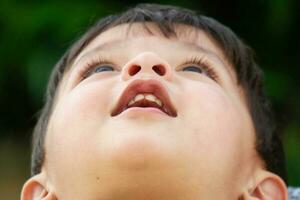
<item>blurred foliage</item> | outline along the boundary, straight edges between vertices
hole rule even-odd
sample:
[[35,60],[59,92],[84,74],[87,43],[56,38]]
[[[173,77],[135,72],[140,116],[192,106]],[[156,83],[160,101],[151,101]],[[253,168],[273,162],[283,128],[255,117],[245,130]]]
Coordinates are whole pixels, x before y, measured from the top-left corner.
[[[106,15],[121,11],[139,2],[136,1],[98,1],[94,0],[88,1],[21,1],[1,0],[0,5],[0,91],[1,113],[0,140],[11,139],[21,141],[28,150],[30,135],[36,119],[36,114],[43,104],[43,96],[50,71],[55,64],[70,45],[91,25],[99,18]],[[246,1],[196,0],[185,1],[181,0],[152,1],[152,2],[177,5],[200,11],[215,18],[229,27],[255,49],[259,62],[265,73],[267,91],[274,105],[279,128],[284,134],[286,152],[290,184],[300,186],[300,106],[298,102],[299,98],[299,78],[300,70],[298,61],[300,54],[300,29],[298,25],[299,19],[299,1],[293,0],[250,0]]]

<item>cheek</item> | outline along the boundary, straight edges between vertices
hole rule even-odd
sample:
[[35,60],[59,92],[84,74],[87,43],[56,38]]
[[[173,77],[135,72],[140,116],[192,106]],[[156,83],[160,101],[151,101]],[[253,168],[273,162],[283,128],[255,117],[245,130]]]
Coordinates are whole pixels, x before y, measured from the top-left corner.
[[244,159],[247,155],[251,145],[252,138],[249,133],[247,120],[244,119],[243,114],[244,110],[240,110],[238,104],[233,100],[228,97],[228,95],[218,88],[206,85],[196,86],[189,86],[195,90],[186,92],[182,101],[187,103],[181,103],[184,118],[182,126],[186,127],[186,141],[190,142],[185,145],[190,152],[190,155],[193,155],[198,168],[206,171],[208,176],[214,177],[216,176],[223,177],[219,180],[229,180],[229,177],[239,176],[241,171],[239,168],[243,165]]
[[[109,99],[111,94],[107,88],[111,88],[106,84],[102,83],[101,85],[91,83],[88,85],[79,86],[75,89],[61,97],[59,102],[56,106],[50,121],[46,138],[46,165],[55,185],[57,185],[62,194],[66,194],[69,188],[74,188],[77,184],[79,180],[92,184],[91,180],[97,181],[95,177],[91,177],[91,174],[96,174],[94,168],[97,164],[95,158],[100,157],[99,152],[96,151],[98,138],[97,134],[100,127],[104,124],[107,117],[110,117],[109,108],[110,103]],[[90,193],[82,190],[92,190],[92,185],[86,184],[87,185],[77,189],[82,191],[82,193]],[[67,175],[68,181],[63,180]],[[95,152],[99,153],[96,156]]]
[[79,85],[75,88],[63,96],[61,96],[59,102],[55,107],[54,111],[51,117],[49,124],[49,131],[52,133],[47,135],[49,140],[53,138],[53,142],[62,141],[66,140],[66,143],[70,143],[77,138],[83,139],[86,136],[92,137],[96,130],[103,125],[108,118],[110,118],[110,108],[112,96],[111,90],[109,90],[110,86],[110,82],[103,81],[100,84],[96,82],[92,82],[84,84]]
[[53,124],[53,128],[58,130],[56,131],[65,130],[66,128],[70,128],[74,129],[82,127],[84,124],[88,123],[89,126],[94,123],[100,124],[109,116],[110,112],[109,107],[110,103],[110,99],[113,99],[110,88],[110,83],[104,81],[100,84],[96,82],[92,82],[80,85],[80,84],[75,88],[63,96],[61,96],[58,105],[56,105],[52,118],[54,122]]

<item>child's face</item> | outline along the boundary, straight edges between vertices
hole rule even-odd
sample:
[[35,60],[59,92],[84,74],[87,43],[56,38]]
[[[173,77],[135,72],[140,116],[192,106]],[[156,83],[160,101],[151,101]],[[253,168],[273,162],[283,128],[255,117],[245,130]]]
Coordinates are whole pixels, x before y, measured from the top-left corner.
[[[54,111],[50,120],[46,140],[46,157],[43,169],[58,198],[64,199],[162,199],[184,197],[184,199],[192,199],[196,196],[205,199],[235,199],[243,186],[247,182],[253,168],[258,162],[255,147],[255,136],[252,122],[248,112],[242,90],[238,87],[235,73],[218,46],[202,31],[183,25],[176,25],[177,37],[165,38],[153,24],[148,24],[154,34],[150,35],[140,24],[134,24],[126,36],[128,25],[120,25],[97,36],[79,55],[63,79]],[[176,118],[148,109],[129,109],[116,116],[110,116],[124,90],[134,81],[156,79],[166,91],[177,113]],[[98,56],[110,64],[102,66],[106,71],[100,71],[101,67],[82,81],[78,74],[85,66]],[[195,57],[200,57],[214,70],[218,77],[217,82],[210,77],[210,72],[199,73],[193,70],[197,64],[182,64]],[[166,72],[161,76],[152,66],[158,66]],[[140,71],[133,70],[140,66]],[[116,69],[111,70],[110,66]]]

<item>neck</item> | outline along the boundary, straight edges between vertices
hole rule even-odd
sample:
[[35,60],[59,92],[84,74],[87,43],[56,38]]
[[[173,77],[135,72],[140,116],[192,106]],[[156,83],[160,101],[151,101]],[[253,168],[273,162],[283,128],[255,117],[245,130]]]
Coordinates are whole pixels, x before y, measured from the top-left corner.
[[102,197],[101,200],[111,200],[142,200],[140,199],[147,200],[190,200],[201,199],[199,193],[200,195],[201,190],[199,186],[192,177],[188,178],[183,176],[171,177],[166,177],[164,172],[158,172],[155,174],[152,173],[148,174],[141,174],[134,177],[130,176],[123,175],[114,180],[110,178],[109,182],[105,182],[101,187],[101,194],[97,193]]

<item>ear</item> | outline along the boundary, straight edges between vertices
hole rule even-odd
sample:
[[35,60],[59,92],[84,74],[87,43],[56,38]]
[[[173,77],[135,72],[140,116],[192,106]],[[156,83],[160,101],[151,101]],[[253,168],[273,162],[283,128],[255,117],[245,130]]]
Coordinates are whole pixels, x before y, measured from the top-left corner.
[[56,196],[55,196],[53,191],[51,191],[47,188],[45,180],[46,180],[43,173],[40,173],[30,178],[23,186],[21,194],[21,200],[57,200]]
[[283,180],[278,176],[270,172],[264,171],[256,178],[256,179],[247,191],[244,192],[243,197],[245,197],[241,199],[250,200],[288,200],[288,195],[287,188]]

